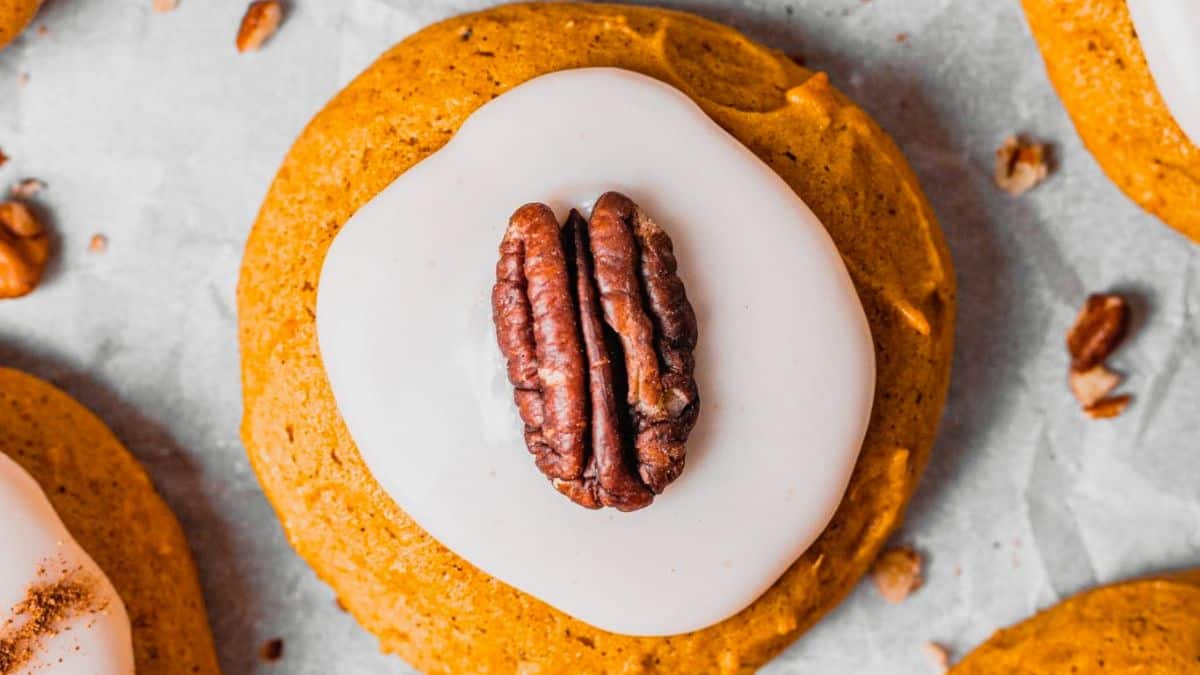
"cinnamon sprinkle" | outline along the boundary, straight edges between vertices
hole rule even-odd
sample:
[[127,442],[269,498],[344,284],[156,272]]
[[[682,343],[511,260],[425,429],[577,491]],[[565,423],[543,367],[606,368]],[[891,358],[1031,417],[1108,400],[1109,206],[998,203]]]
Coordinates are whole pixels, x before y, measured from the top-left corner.
[[[46,640],[58,634],[69,620],[81,614],[102,611],[104,607],[96,596],[94,580],[85,574],[80,568],[53,582],[36,582],[27,589],[25,597],[12,608],[11,615],[0,626],[0,675],[11,675],[23,669],[35,656]],[[17,620],[23,617],[24,621],[18,624]],[[44,567],[39,576],[45,573]]]

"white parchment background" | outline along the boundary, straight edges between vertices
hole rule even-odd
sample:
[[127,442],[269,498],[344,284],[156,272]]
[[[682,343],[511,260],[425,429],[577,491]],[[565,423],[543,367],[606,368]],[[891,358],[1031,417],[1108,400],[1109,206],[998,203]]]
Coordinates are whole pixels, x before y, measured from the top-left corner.
[[[669,4],[725,21],[822,69],[893,134],[912,162],[941,220],[955,257],[960,285],[958,339],[950,401],[930,468],[898,540],[914,544],[929,556],[928,584],[903,605],[887,606],[867,584],[769,667],[769,673],[924,673],[923,640],[940,640],[960,654],[1001,626],[1089,585],[1200,561],[1200,250],[1134,207],[1105,179],[1074,133],[1051,87],[1016,2],[928,0],[674,0]],[[280,33],[261,54],[238,56],[232,43],[243,0],[184,0],[173,14],[152,14],[149,0],[50,0],[38,20],[49,33],[29,32],[0,56],[0,147],[13,159],[0,170],[0,186],[33,175],[50,183],[41,198],[61,239],[57,259],[47,284],[26,300],[0,303],[0,360],[55,380],[99,413],[140,458],[184,523],[199,564],[223,665],[228,673],[407,673],[401,660],[376,654],[375,641],[335,606],[332,592],[292,553],[250,470],[237,434],[240,412],[234,298],[241,248],[264,192],[287,147],[314,112],[386,47],[431,21],[490,4],[480,0],[295,0]],[[1066,391],[1063,336],[1086,292],[1121,289],[1136,299],[1135,335],[1115,360],[1138,400],[1114,422],[1086,421]],[[1053,141],[1058,168],[1047,183],[1019,199],[1002,194],[991,184],[991,150],[1013,130]],[[257,645],[276,635],[286,640],[281,663],[259,663]],[[110,237],[107,253],[89,253],[87,241],[97,231]]]

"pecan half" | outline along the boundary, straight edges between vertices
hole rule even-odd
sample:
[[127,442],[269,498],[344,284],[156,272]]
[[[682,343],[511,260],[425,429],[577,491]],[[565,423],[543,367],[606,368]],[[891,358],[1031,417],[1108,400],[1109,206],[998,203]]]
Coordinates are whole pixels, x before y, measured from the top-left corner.
[[0,299],[20,297],[31,292],[40,280],[49,256],[49,238],[43,227],[28,207],[21,202],[0,202]]
[[1086,371],[1104,362],[1107,358],[1120,344],[1126,335],[1129,322],[1129,311],[1128,304],[1121,296],[1113,294],[1093,294],[1087,298],[1084,306],[1067,336],[1067,347],[1072,358],[1071,369],[1078,372]]
[[685,442],[698,416],[698,394],[693,374],[698,325],[678,274],[671,239],[626,196],[610,192],[598,199],[589,222],[573,210],[562,228],[547,205],[530,203],[514,212],[501,245],[492,300],[497,336],[525,430],[525,440],[538,468],[569,498],[588,509],[609,506],[625,511],[646,507],[684,468]]

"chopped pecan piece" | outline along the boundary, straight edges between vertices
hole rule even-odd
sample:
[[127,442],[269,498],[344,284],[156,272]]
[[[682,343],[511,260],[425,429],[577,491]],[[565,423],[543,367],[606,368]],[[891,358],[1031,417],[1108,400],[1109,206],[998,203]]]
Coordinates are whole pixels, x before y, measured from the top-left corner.
[[1107,396],[1118,387],[1122,379],[1120,375],[1110,370],[1101,363],[1086,371],[1080,372],[1072,370],[1069,374],[1068,379],[1069,386],[1080,405],[1086,408],[1094,404]]
[[1123,394],[1104,398],[1090,405],[1084,407],[1084,412],[1094,419],[1106,419],[1115,417],[1121,414],[1132,400],[1132,396],[1128,394]]
[[1087,298],[1084,306],[1067,336],[1067,346],[1072,358],[1071,368],[1079,372],[1086,371],[1104,362],[1110,354],[1116,350],[1126,335],[1129,322],[1129,313],[1128,304],[1121,296],[1113,294],[1093,294]]
[[40,280],[49,256],[49,239],[41,224],[30,210],[23,203],[11,201],[0,203],[0,299],[20,297],[31,292]]
[[256,51],[275,33],[282,19],[283,13],[282,3],[278,0],[257,0],[249,5],[240,24],[236,40],[236,46],[239,52]]
[[698,415],[698,395],[693,375],[697,329],[695,316],[676,271],[677,265],[669,236],[625,196],[608,192],[597,201],[589,222],[574,210],[562,228],[547,205],[524,205],[513,215],[501,245],[492,297],[494,323],[524,426],[526,443],[539,469],[570,499],[588,508],[610,506],[626,511],[645,507],[683,470],[686,440]]
[[1048,173],[1048,166],[1045,155],[1045,145],[1029,142],[1022,137],[1012,136],[1005,139],[1002,145],[995,152],[994,177],[997,185],[1014,196],[1019,195],[1031,189],[1045,179]]
[[883,552],[875,562],[872,571],[872,577],[881,595],[890,603],[900,603],[923,584],[922,571],[923,557],[910,547],[896,547]]
[[1130,320],[1129,304],[1121,296],[1113,294],[1094,294],[1089,297],[1068,334],[1066,342],[1071,358],[1068,384],[1086,414],[1095,419],[1115,417],[1124,411],[1131,399],[1128,395],[1111,396],[1121,381],[1122,377],[1107,368],[1104,362],[1119,346],[1126,336]]

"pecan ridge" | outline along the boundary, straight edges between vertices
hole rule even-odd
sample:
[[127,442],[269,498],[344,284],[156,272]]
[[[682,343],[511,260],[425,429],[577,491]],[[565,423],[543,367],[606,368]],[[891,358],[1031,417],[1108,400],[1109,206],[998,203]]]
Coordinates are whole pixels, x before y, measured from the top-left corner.
[[698,326],[678,273],[670,237],[628,198],[612,191],[598,199],[589,222],[574,210],[562,228],[547,205],[527,204],[513,214],[501,245],[492,300],[497,336],[525,430],[525,440],[538,468],[569,498],[588,509],[610,506],[626,511],[646,507],[684,468],[685,442],[698,416],[698,394],[693,375]]

